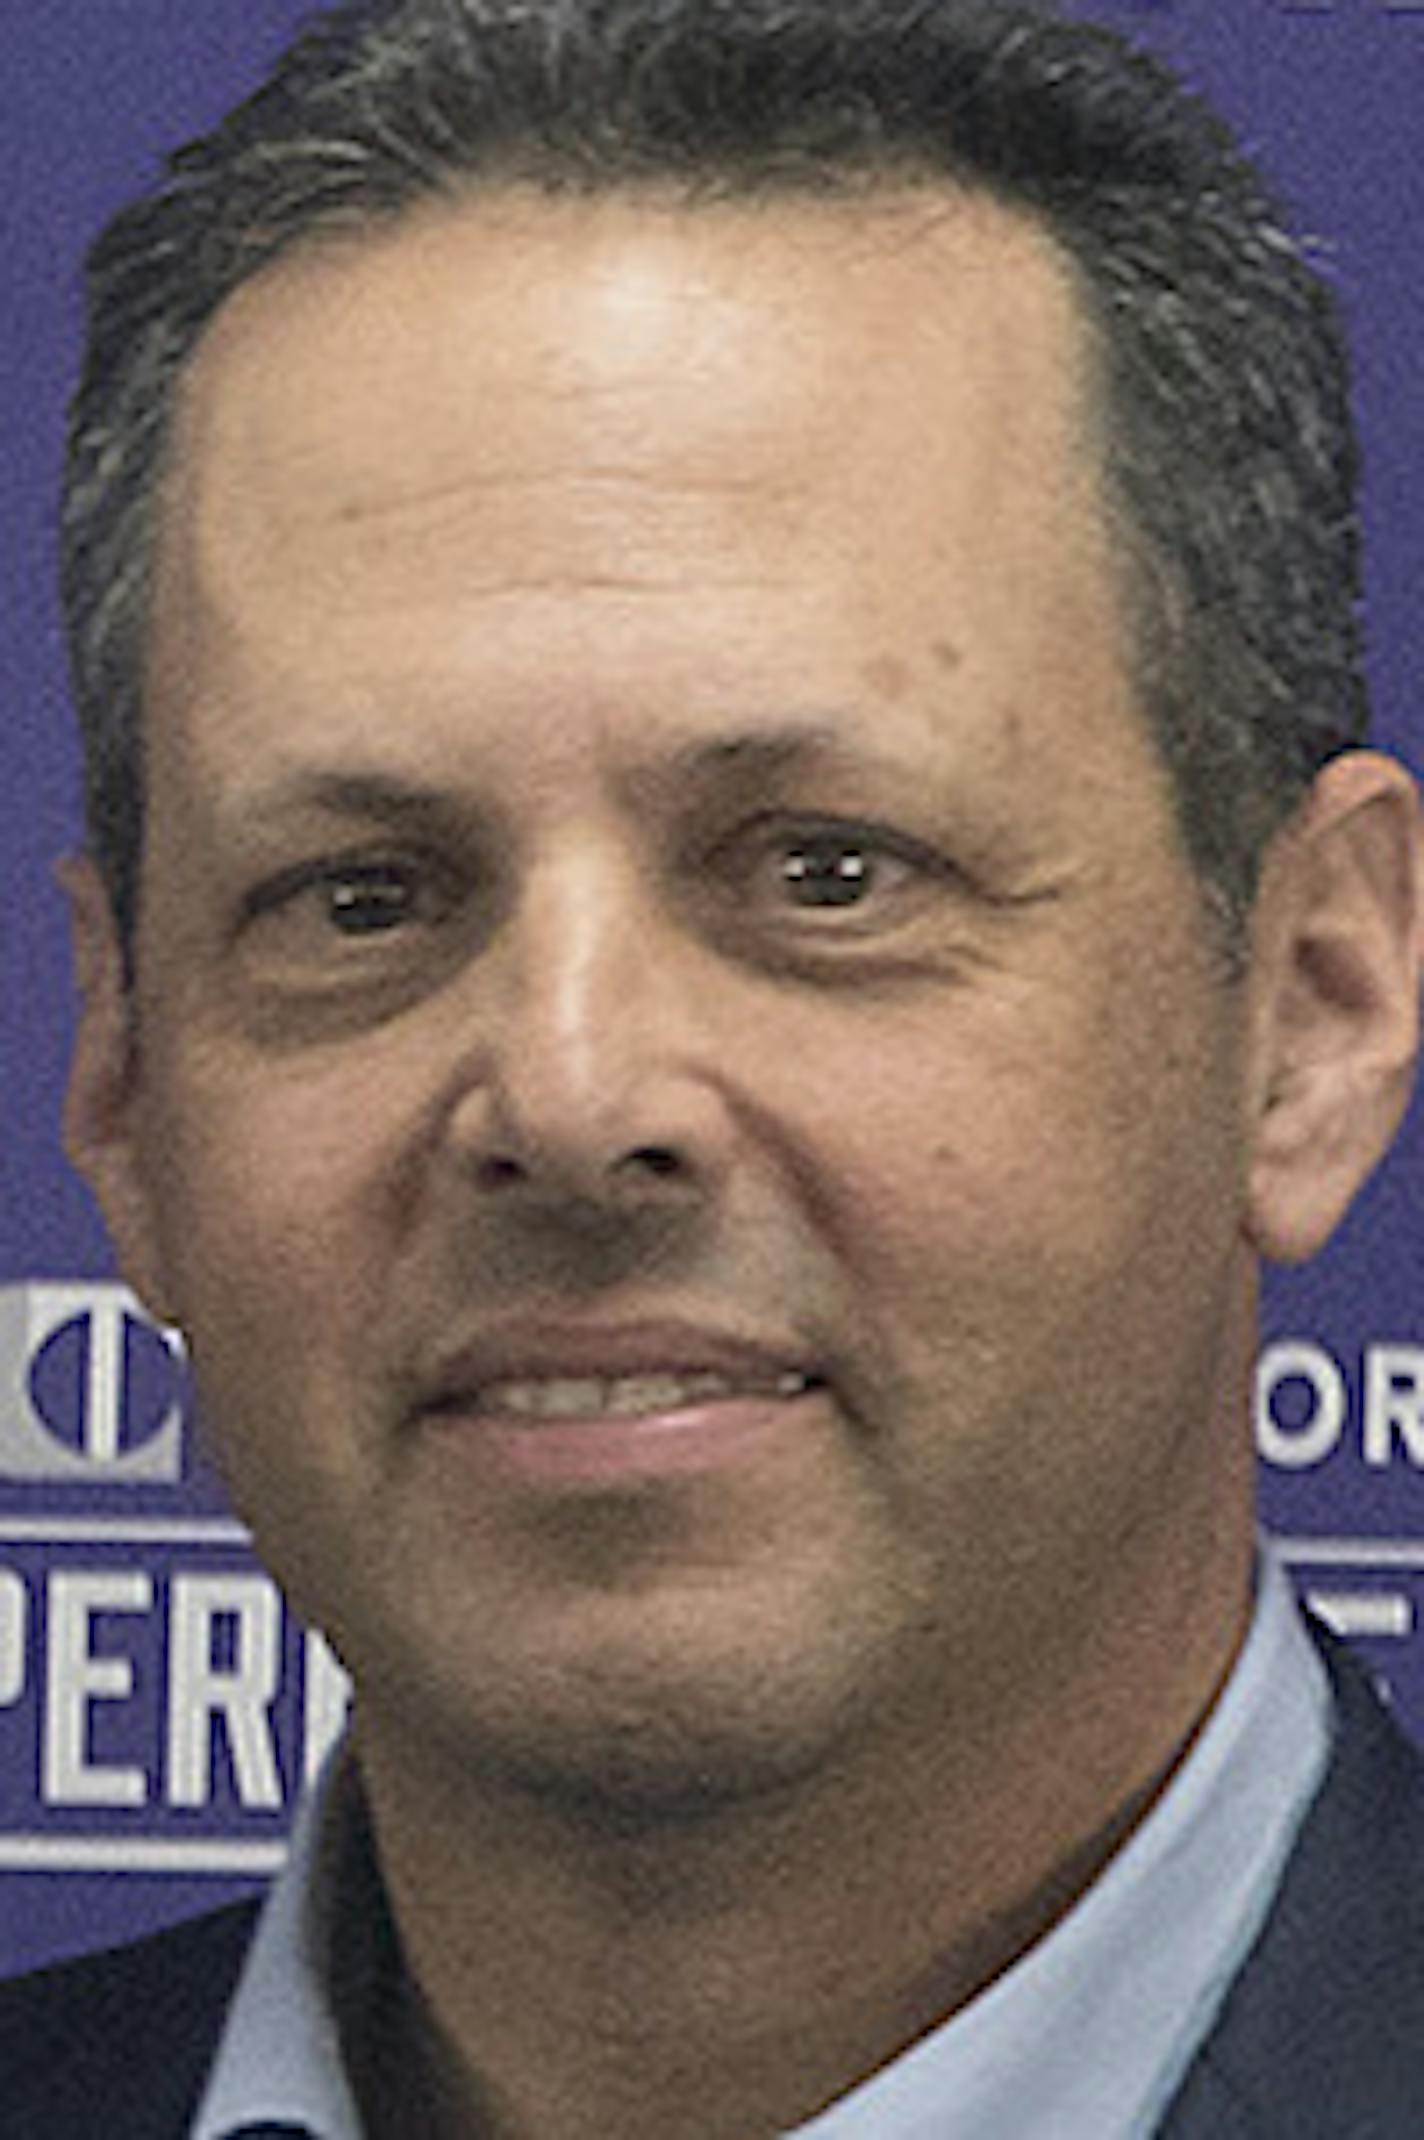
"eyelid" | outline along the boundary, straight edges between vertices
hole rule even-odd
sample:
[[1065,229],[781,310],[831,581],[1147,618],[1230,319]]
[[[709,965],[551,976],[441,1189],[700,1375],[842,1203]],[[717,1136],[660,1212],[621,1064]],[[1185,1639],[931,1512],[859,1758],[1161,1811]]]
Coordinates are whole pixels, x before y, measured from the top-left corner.
[[953,877],[963,874],[944,854],[916,836],[879,821],[815,812],[767,811],[745,822],[713,845],[712,859],[734,855],[740,849],[811,844],[820,841],[850,848],[859,847],[879,857],[896,860],[927,876]]
[[419,872],[424,868],[441,866],[434,859],[417,850],[383,847],[375,849],[355,848],[313,856],[282,867],[247,890],[243,899],[244,910],[252,915],[268,911],[307,890],[352,877]]
[[304,896],[345,884],[388,878],[407,880],[414,899],[424,889],[433,891],[438,901],[455,906],[465,890],[459,872],[448,858],[422,848],[383,846],[376,848],[356,848],[314,856],[282,868],[252,887],[240,902],[240,926],[248,926],[295,909]]

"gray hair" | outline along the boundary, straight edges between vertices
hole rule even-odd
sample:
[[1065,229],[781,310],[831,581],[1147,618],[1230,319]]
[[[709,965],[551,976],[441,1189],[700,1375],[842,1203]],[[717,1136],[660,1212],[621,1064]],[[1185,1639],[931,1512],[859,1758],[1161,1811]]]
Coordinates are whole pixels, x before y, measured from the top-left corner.
[[1227,939],[1239,949],[1265,846],[1328,758],[1361,739],[1368,719],[1359,650],[1356,466],[1343,343],[1332,296],[1284,230],[1272,197],[1218,118],[1160,66],[1109,31],[1009,0],[349,0],[314,21],[258,90],[207,136],[175,152],[158,187],[120,212],[91,249],[88,357],[73,407],[64,524],[63,590],[86,763],[89,836],[127,943],[134,927],[143,832],[143,686],[151,558],[176,386],[208,324],[230,294],[284,252],[322,234],[380,226],[425,200],[508,183],[592,194],[657,183],[695,202],[942,183],[980,191],[1037,219],[1073,265],[1096,358],[1105,494],[1118,554],[1139,699],[1170,776],[1183,838]]

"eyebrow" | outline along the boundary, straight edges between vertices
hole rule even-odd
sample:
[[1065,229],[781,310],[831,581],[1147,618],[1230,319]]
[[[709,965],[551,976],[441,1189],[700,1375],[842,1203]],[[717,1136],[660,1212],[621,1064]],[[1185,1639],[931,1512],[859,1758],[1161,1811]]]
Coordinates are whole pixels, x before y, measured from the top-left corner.
[[732,773],[740,780],[764,779],[810,760],[845,753],[849,741],[841,726],[817,720],[791,723],[689,742],[671,753],[669,771],[695,781]]
[[271,782],[240,790],[217,807],[218,828],[229,827],[241,835],[250,827],[260,828],[270,817],[308,809],[350,819],[363,818],[403,830],[420,829],[433,834],[448,830],[468,817],[444,792],[407,779],[393,772],[315,766],[276,776]]
[[[316,765],[296,769],[238,792],[218,806],[218,823],[242,831],[280,814],[311,809],[346,818],[362,818],[406,830],[414,828],[436,833],[469,822],[470,806],[445,789],[432,788],[393,771]],[[759,783],[802,763],[845,753],[852,744],[839,727],[819,718],[695,739],[674,748],[661,763],[633,769],[629,785],[640,790],[649,780],[660,785],[670,780],[698,785],[731,776],[739,785]]]

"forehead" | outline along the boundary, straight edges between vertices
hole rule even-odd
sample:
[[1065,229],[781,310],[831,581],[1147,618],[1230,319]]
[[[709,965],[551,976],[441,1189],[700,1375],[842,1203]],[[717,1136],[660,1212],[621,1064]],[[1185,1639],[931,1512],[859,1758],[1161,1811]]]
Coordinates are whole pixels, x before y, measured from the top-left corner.
[[920,487],[1005,501],[1016,481],[1044,508],[1095,505],[1085,335],[1069,273],[1053,243],[1025,218],[983,198],[919,190],[858,201],[699,205],[636,196],[572,202],[508,193],[420,211],[387,230],[302,250],[248,284],[224,309],[195,360],[180,399],[169,511],[211,566],[271,561],[274,542],[340,524],[355,538],[364,516],[428,510],[459,487],[517,489],[572,477],[691,491],[813,488],[837,503],[929,458]]
[[574,201],[504,194],[441,205],[381,231],[295,254],[242,289],[210,330],[182,392],[160,548],[150,686],[154,778],[171,744],[201,786],[241,776],[243,759],[306,747],[337,757],[378,735],[381,754],[471,759],[497,733],[629,734],[676,749],[798,706],[854,705],[860,733],[903,656],[948,656],[898,714],[905,745],[1003,765],[1005,738],[1049,737],[1076,785],[1133,750],[1113,562],[1100,500],[1089,345],[1069,267],[1034,223],[982,197],[923,191],[859,201],[700,205],[627,197]]

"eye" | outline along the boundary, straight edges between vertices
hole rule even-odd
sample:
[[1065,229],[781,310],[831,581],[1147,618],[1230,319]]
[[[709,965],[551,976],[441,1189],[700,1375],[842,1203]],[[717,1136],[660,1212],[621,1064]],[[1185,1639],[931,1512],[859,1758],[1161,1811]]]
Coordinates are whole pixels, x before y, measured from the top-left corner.
[[423,886],[411,869],[390,862],[333,868],[312,887],[319,894],[331,926],[340,934],[357,937],[389,932],[412,920],[426,918],[431,904],[428,888]]
[[902,883],[909,867],[902,858],[875,849],[868,839],[858,835],[828,832],[787,841],[771,859],[779,884],[792,904],[803,909],[840,909],[856,907]]
[[450,872],[431,858],[380,856],[324,858],[292,868],[259,888],[247,902],[248,919],[289,946],[314,951],[332,939],[371,940],[414,928],[434,929],[450,917],[458,903],[459,891]]
[[839,915],[847,929],[863,929],[899,920],[934,878],[945,875],[945,865],[930,851],[890,828],[822,820],[811,823],[762,818],[742,827],[718,848],[713,858],[715,876],[737,905],[766,920],[799,921],[808,926],[829,926]]

